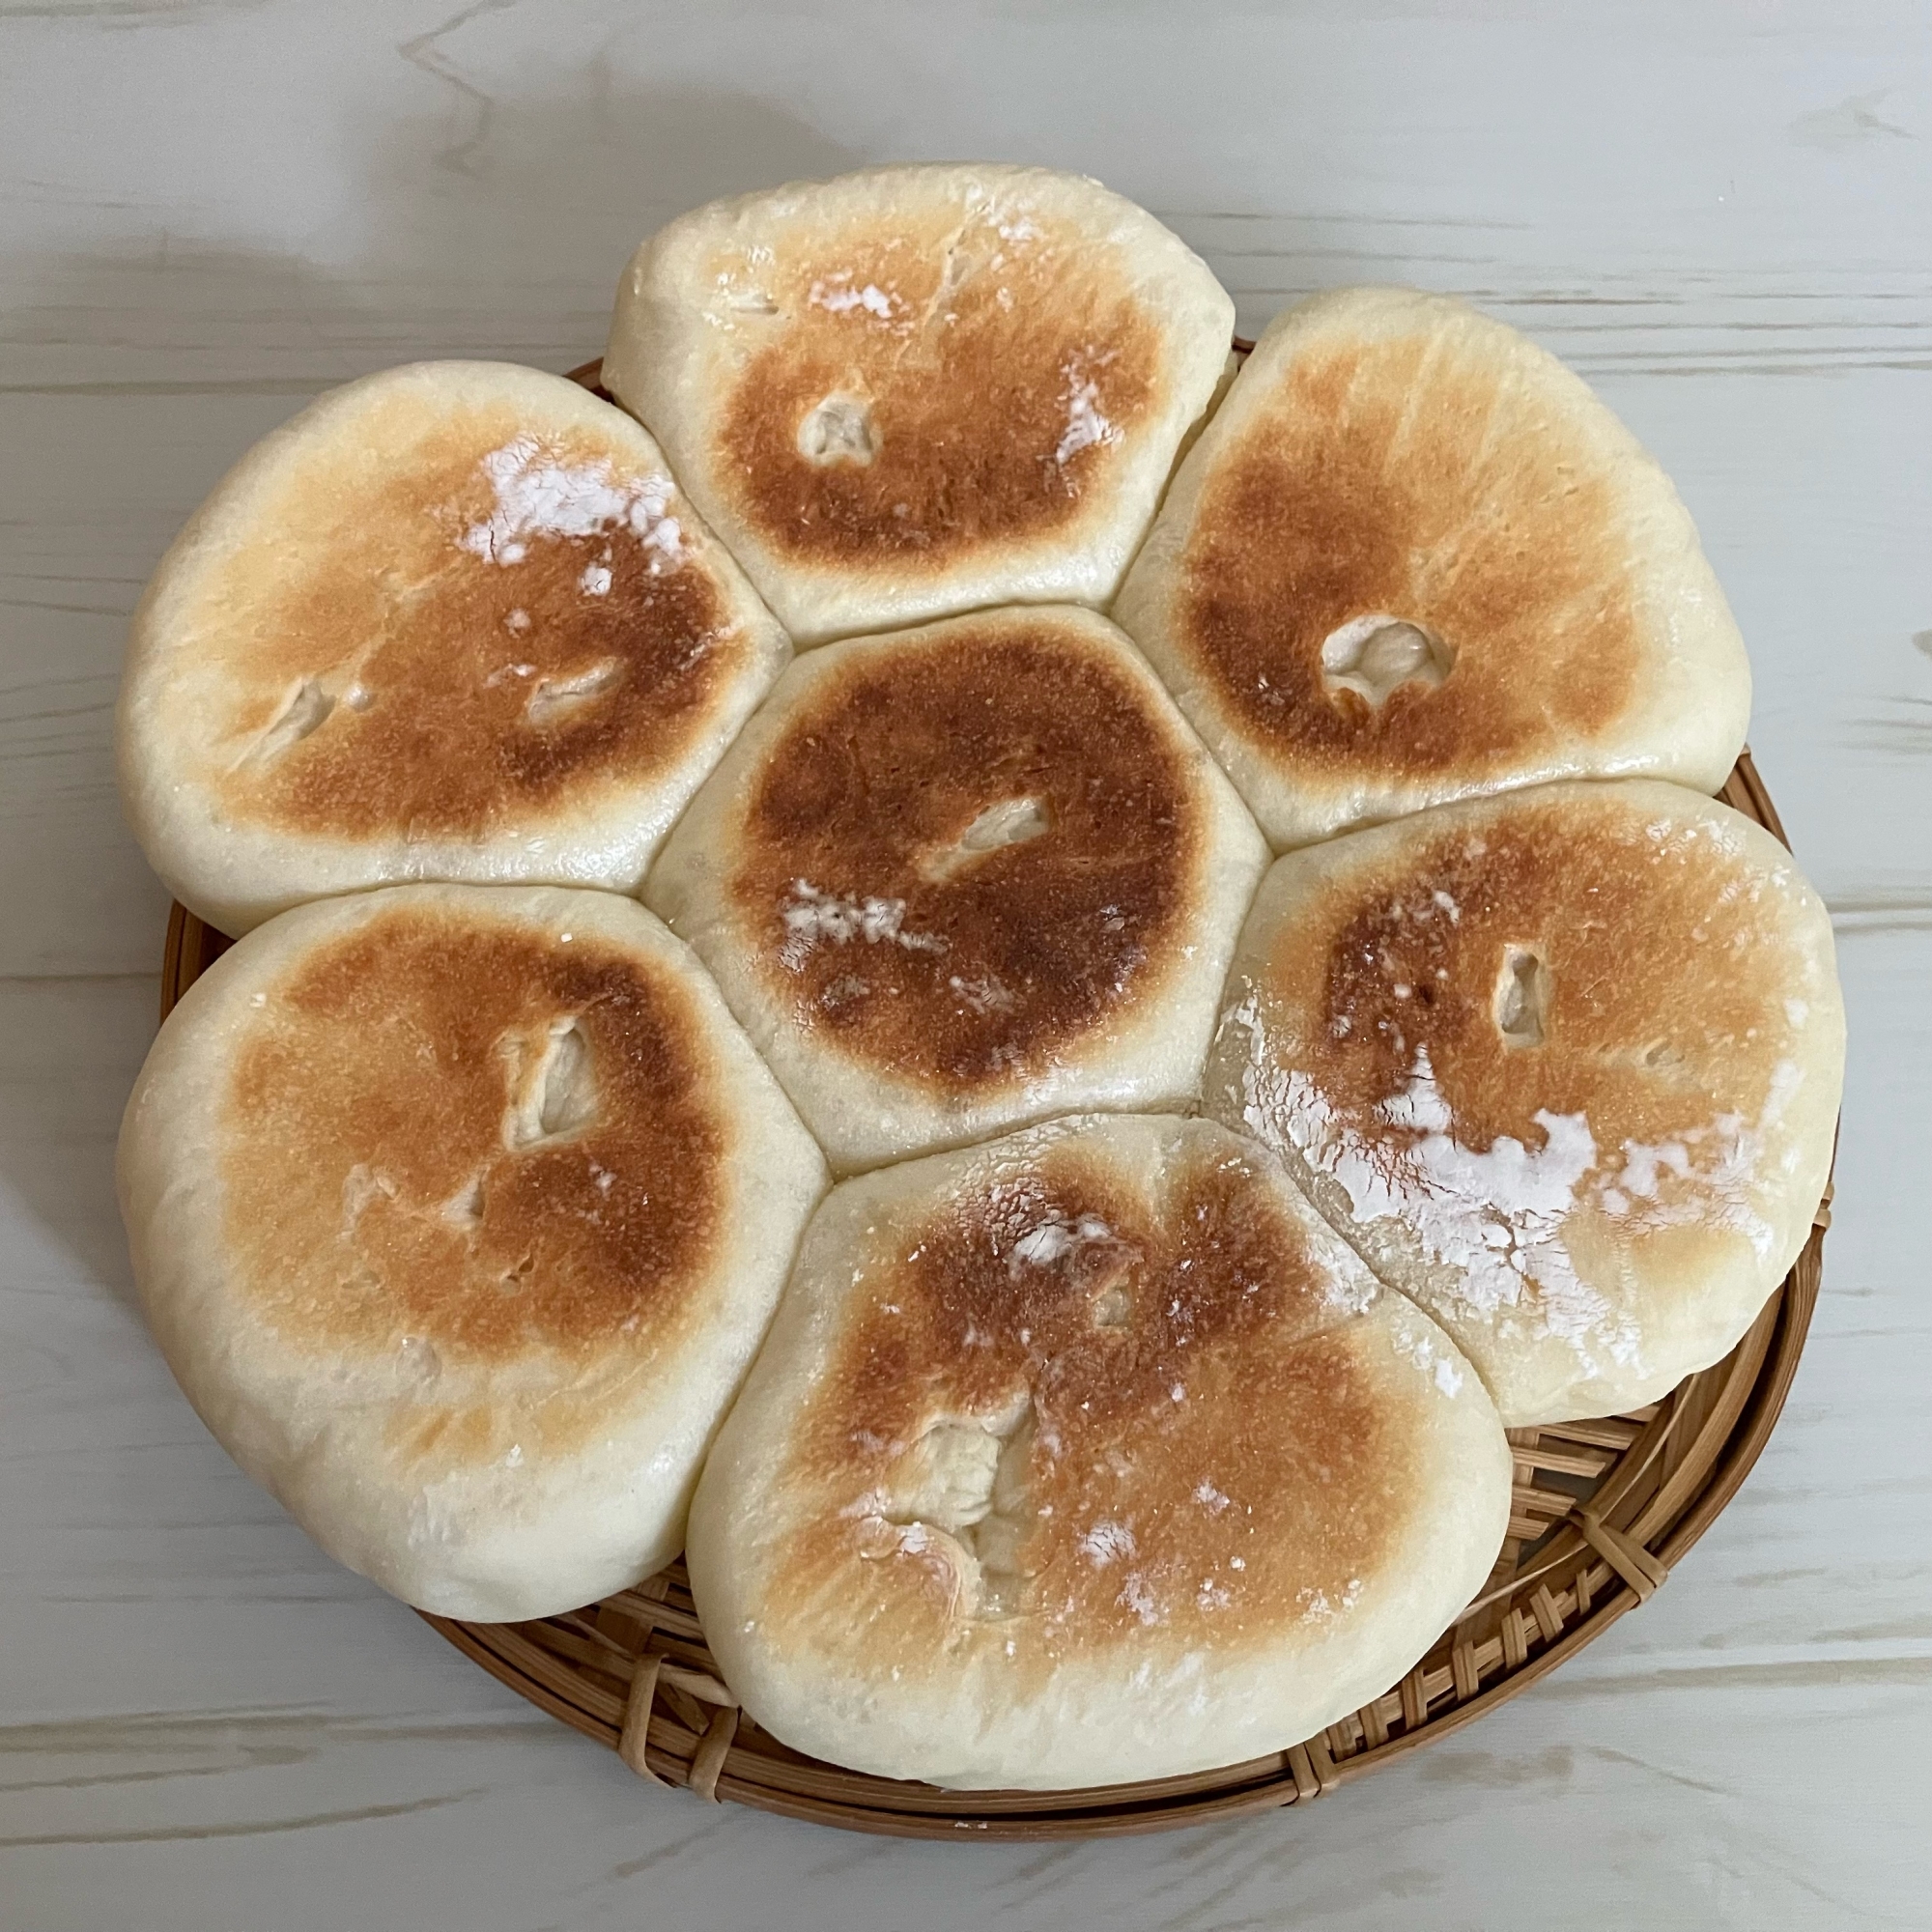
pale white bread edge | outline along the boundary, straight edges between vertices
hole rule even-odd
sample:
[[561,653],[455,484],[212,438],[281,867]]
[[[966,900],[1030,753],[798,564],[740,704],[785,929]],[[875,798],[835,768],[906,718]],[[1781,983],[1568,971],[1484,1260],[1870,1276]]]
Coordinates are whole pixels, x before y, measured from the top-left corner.
[[[1007,1145],[999,1141],[886,1169],[839,1184],[813,1217],[765,1345],[708,1459],[691,1512],[686,1558],[698,1613],[724,1678],[758,1722],[791,1747],[855,1770],[962,1788],[1079,1789],[1203,1771],[1281,1750],[1313,1735],[1397,1683],[1486,1582],[1507,1528],[1513,1463],[1492,1404],[1447,1334],[1404,1297],[1381,1289],[1255,1143],[1242,1147],[1268,1169],[1330,1266],[1373,1301],[1359,1320],[1385,1335],[1391,1360],[1425,1405],[1439,1492],[1413,1517],[1410,1535],[1327,1637],[1269,1655],[1266,1643],[1195,1653],[1172,1680],[1105,1658],[1064,1661],[1042,1693],[1018,1700],[983,1652],[971,1669],[941,1669],[918,1687],[862,1674],[809,1651],[780,1660],[746,1624],[770,1582],[776,1547],[798,1522],[767,1504],[784,1477],[791,1433],[835,1355],[866,1230],[901,1199],[937,1198],[951,1175]],[[1129,1164],[1207,1122],[1145,1115],[1066,1119],[1011,1138],[1098,1134]]]
[[971,616],[897,633],[843,640],[797,657],[693,801],[645,879],[643,900],[703,958],[732,1009],[840,1175],[977,1140],[1072,1109],[1155,1109],[1191,1104],[1196,1098],[1224,977],[1240,921],[1269,859],[1265,842],[1233,785],[1204,749],[1129,639],[1091,610],[1037,606],[1031,613],[1105,642],[1153,699],[1206,801],[1210,857],[1191,935],[1198,954],[1179,969],[1176,990],[1120,1023],[1098,1028],[1077,1053],[1065,1055],[1021,1089],[949,1102],[923,1083],[898,1077],[805,1037],[779,1010],[734,913],[721,915],[753,772],[784,730],[791,708],[854,657],[899,647],[907,639]]
[[[1750,711],[1750,670],[1745,645],[1688,511],[1667,474],[1583,380],[1523,334],[1456,299],[1401,288],[1363,287],[1321,293],[1274,317],[1179,469],[1146,543],[1131,567],[1111,613],[1139,644],[1249,804],[1277,852],[1463,798],[1570,778],[1655,777],[1711,793],[1722,784],[1744,744]],[[1418,328],[1458,330],[1520,386],[1538,389],[1617,477],[1622,509],[1655,656],[1644,671],[1650,700],[1600,738],[1571,744],[1503,776],[1473,779],[1447,774],[1388,781],[1341,783],[1298,774],[1257,746],[1196,666],[1179,634],[1176,606],[1182,588],[1181,561],[1193,532],[1205,486],[1227,451],[1248,433],[1283,369],[1313,340],[1336,330],[1360,339],[1406,333]]]
[[327,838],[227,821],[179,760],[185,747],[154,720],[158,692],[194,638],[181,635],[206,574],[252,543],[273,543],[277,532],[257,523],[260,498],[307,445],[354,435],[357,416],[398,390],[416,389],[437,402],[512,402],[528,412],[533,423],[583,428],[629,449],[640,468],[670,478],[667,457],[634,418],[562,377],[506,362],[439,361],[405,365],[359,379],[321,396],[248,450],[211,493],[161,557],[132,618],[116,716],[116,761],[126,815],[151,865],[176,898],[223,933],[237,934],[303,900],[396,883],[543,884],[632,892],[682,807],[790,657],[790,643],[733,559],[684,501],[676,508],[694,562],[714,580],[751,648],[748,666],[682,759],[649,784],[628,788],[605,777],[586,782],[593,795],[526,814],[520,823],[479,836]]
[[[1641,1357],[1626,1367],[1599,1349],[1587,1366],[1569,1343],[1553,1335],[1516,1349],[1498,1345],[1489,1321],[1438,1284],[1444,1276],[1395,1224],[1355,1220],[1348,1193],[1331,1177],[1313,1171],[1301,1151],[1266,1137],[1301,1188],[1384,1281],[1406,1293],[1446,1327],[1485,1379],[1507,1427],[1527,1427],[1626,1412],[1662,1398],[1687,1376],[1719,1362],[1741,1340],[1804,1248],[1831,1170],[1844,1067],[1845,1017],[1829,912],[1782,845],[1759,825],[1720,803],[1661,781],[1632,780],[1604,785],[1582,781],[1549,788],[1585,802],[1616,794],[1657,816],[1696,819],[1738,840],[1750,865],[1784,879],[1789,943],[1805,967],[1812,989],[1802,1029],[1803,1077],[1779,1115],[1796,1157],[1780,1188],[1754,1193],[1751,1206],[1772,1231],[1763,1254],[1741,1238],[1693,1297],[1675,1292],[1675,1276],[1645,1273],[1640,1259],[1631,1264],[1641,1324]],[[1330,882],[1416,838],[1490,812],[1505,800],[1473,800],[1292,852],[1275,863],[1261,886],[1231,967],[1221,1020],[1204,1076],[1204,1111],[1247,1133],[1258,1131],[1245,1114],[1240,1075],[1252,1044],[1239,1014],[1275,931]]]
[[[176,1378],[213,1435],[329,1554],[411,1604],[448,1616],[510,1621],[557,1613],[621,1589],[661,1569],[682,1547],[685,1511],[705,1451],[765,1330],[805,1220],[826,1184],[822,1158],[690,952],[634,901],[592,892],[429,885],[403,887],[303,906],[262,926],[222,956],[189,988],[164,1025],[128,1099],[117,1151],[117,1188],[142,1307]],[[242,1298],[224,1248],[220,1110],[231,1050],[247,1030],[250,994],[291,969],[305,953],[395,906],[477,910],[485,919],[588,936],[675,968],[701,1013],[727,1112],[760,1122],[760,1157],[732,1162],[727,1182],[736,1198],[720,1221],[726,1237],[708,1271],[713,1309],[641,1394],[612,1405],[604,1435],[553,1464],[459,1468],[428,1492],[384,1462],[384,1419],[415,1389],[398,1365],[328,1363],[280,1346]],[[473,1393],[514,1403],[514,1376],[493,1391],[488,1370],[474,1377]],[[560,1385],[538,1366],[538,1393]]]
[[[933,164],[867,169],[821,182],[802,182],[713,203],[681,215],[639,246],[620,282],[603,366],[603,385],[650,427],[668,453],[679,484],[733,552],[801,649],[843,634],[901,627],[982,605],[1065,601],[1103,606],[1112,598],[1153,516],[1183,438],[1209,407],[1227,361],[1236,307],[1205,262],[1148,212],[1086,176],[1002,164]],[[936,574],[895,584],[885,566],[868,580],[838,567],[804,564],[777,554],[726,502],[710,448],[721,372],[751,354],[756,322],[704,317],[710,251],[737,235],[753,240],[773,223],[814,213],[833,227],[871,214],[887,221],[908,200],[967,198],[1020,199],[1084,226],[1093,243],[1115,248],[1129,262],[1143,305],[1161,327],[1173,372],[1171,404],[1158,420],[1137,431],[1137,452],[1097,505],[1061,531],[991,549]]]

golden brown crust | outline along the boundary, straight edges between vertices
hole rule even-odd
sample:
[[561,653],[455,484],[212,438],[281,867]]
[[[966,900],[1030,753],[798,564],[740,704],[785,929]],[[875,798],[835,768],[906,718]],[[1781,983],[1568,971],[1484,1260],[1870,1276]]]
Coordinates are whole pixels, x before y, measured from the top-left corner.
[[[1180,560],[1176,629],[1238,728],[1285,765],[1370,784],[1452,771],[1478,781],[1566,736],[1594,737],[1626,713],[1650,645],[1628,568],[1631,549],[1615,478],[1587,426],[1561,412],[1430,309],[1432,326],[1385,335],[1319,334],[1304,345],[1203,490],[1194,530]],[[1449,661],[1446,677],[1406,679],[1378,701],[1323,674],[1323,641],[1351,621],[1380,613],[1432,633]]]
[[[989,1164],[952,1203],[881,1227],[837,1349],[798,1427],[795,1481],[830,1495],[866,1493],[873,1506],[802,1525],[773,1566],[786,1599],[766,1607],[778,1645],[792,1614],[809,1631],[829,1596],[848,1592],[852,1627],[870,1628],[903,1669],[941,1669],[967,1622],[991,1620],[1022,1670],[1049,1670],[1057,1657],[1123,1645],[1238,1645],[1350,1604],[1400,1529],[1405,1461],[1419,1454],[1419,1414],[1384,1399],[1386,1369],[1365,1357],[1354,1304],[1236,1140],[1203,1130],[1183,1142],[1153,1196],[1071,1144],[1009,1168]],[[988,1512],[961,1531],[978,1555],[979,1601],[960,1603],[960,1572],[932,1473],[952,1429],[991,1431],[1004,1451]],[[901,1558],[922,1567],[923,1620],[907,1612]]]
[[[853,220],[843,233],[820,234],[755,270],[755,295],[782,316],[773,338],[735,372],[713,455],[719,486],[754,534],[781,557],[865,574],[937,569],[989,546],[1054,534],[1074,520],[1120,441],[1167,407],[1160,322],[1138,303],[1124,265],[1065,220],[1037,213],[1016,226],[984,201],[968,209],[943,204]],[[713,276],[746,275],[740,250],[720,248]],[[815,434],[814,413],[830,401],[834,416]]]
[[798,702],[758,767],[729,888],[762,971],[797,1025],[854,1057],[948,1089],[997,1090],[1024,1079],[1114,1013],[1143,1004],[1177,960],[1195,903],[1208,808],[1151,681],[1134,675],[1121,654],[1046,618],[1007,611],[851,656]]
[[[726,1119],[705,1086],[709,1062],[700,1013],[670,967],[578,935],[563,945],[543,932],[409,907],[389,909],[302,957],[265,997],[237,1050],[223,1106],[225,1219],[235,1279],[263,1321],[292,1350],[319,1356],[415,1358],[430,1381],[440,1369],[497,1368],[535,1356],[605,1370],[674,1348],[691,1319],[722,1205],[722,1168],[734,1155]],[[488,1434],[489,1407],[470,1418]]]
[[[1390,1117],[1389,1103],[1414,1081],[1420,1054],[1462,1146],[1481,1153],[1506,1135],[1534,1148],[1546,1142],[1545,1115],[1583,1117],[1605,1156],[1621,1166],[1624,1144],[1699,1146],[1719,1116],[1755,1122],[1763,1113],[1789,1030],[1780,1003],[1800,993],[1780,895],[1747,877],[1711,828],[1657,824],[1606,795],[1603,811],[1584,810],[1569,789],[1521,795],[1477,824],[1418,820],[1401,851],[1302,902],[1278,931],[1255,989],[1275,1054],[1323,1094],[1337,1131],[1396,1150],[1411,1146],[1426,1129]],[[1677,1183],[1667,1170],[1659,1179],[1666,1201]]]
[[438,404],[397,388],[370,407],[357,431],[298,451],[256,519],[276,540],[238,545],[208,569],[176,622],[195,633],[195,681],[220,697],[210,737],[210,781],[231,820],[295,834],[346,838],[476,836],[500,829],[604,781],[637,781],[672,765],[703,731],[749,646],[710,571],[686,554],[691,533],[670,511],[668,478],[642,471],[623,443],[583,427],[532,429],[515,404]]
[[1769,834],[1717,803],[1674,786],[1642,781],[1542,787],[1445,809],[1289,855],[1264,881],[1236,960],[1204,1086],[1208,1110],[1280,1151],[1321,1210],[1383,1275],[1444,1322],[1483,1374],[1507,1424],[1523,1426],[1620,1411],[1653,1400],[1733,1347],[1802,1247],[1828,1168],[1842,1068],[1843,1026],[1826,911]]

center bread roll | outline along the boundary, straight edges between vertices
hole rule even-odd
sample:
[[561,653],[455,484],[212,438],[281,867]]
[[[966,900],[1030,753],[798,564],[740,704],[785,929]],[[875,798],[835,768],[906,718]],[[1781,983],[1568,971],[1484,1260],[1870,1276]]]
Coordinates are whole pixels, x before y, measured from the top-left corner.
[[1235,306],[1204,263],[1153,216],[1086,178],[1003,165],[888,167],[719,202],[681,216],[639,249],[620,287],[602,380],[661,440],[685,488],[800,644],[1008,601],[1106,603],[1145,532],[1183,436],[1207,409],[1228,359]]
[[1179,1775],[1282,1751],[1382,1691],[1421,1658],[1487,1578],[1508,1524],[1512,1459],[1493,1406],[1450,1339],[1407,1300],[1381,1288],[1257,1145],[1204,1120],[1139,1116],[1066,1120],[844,1182],[814,1216],[766,1346],[707,1463],[691,1514],[686,1560],[712,1651],[749,1711],[783,1743],[852,1769],[960,1787],[1074,1788]]
[[1137,653],[1114,628],[1088,611],[1047,607],[986,611],[915,631],[833,644],[797,659],[680,822],[646,884],[646,901],[695,946],[838,1171],[851,1171],[1081,1107],[1170,1107],[1192,1101],[1235,933],[1267,858],[1259,831]]
[[321,902],[286,914],[250,933],[193,984],[166,1021],[129,1100],[118,1152],[121,1199],[143,1306],[178,1380],[216,1438],[335,1557],[422,1609],[492,1621],[554,1615],[637,1582],[675,1555],[699,1462],[771,1317],[799,1232],[825,1183],[820,1154],[686,949],[635,902],[603,894],[418,885]]

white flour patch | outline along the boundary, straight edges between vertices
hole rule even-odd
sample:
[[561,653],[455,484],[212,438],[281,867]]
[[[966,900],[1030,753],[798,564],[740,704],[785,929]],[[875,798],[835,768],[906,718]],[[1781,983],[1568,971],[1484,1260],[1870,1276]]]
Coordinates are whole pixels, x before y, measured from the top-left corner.
[[[1230,1017],[1248,1031],[1250,1044],[1239,1094],[1245,1123],[1263,1138],[1293,1149],[1314,1172],[1339,1182],[1357,1224],[1393,1218],[1411,1231],[1425,1259],[1455,1271],[1445,1294],[1476,1317],[1523,1321],[1533,1331],[1570,1344],[1586,1369],[1596,1372],[1602,1359],[1641,1368],[1637,1324],[1578,1275],[1563,1232],[1570,1215],[1585,1209],[1630,1225],[1630,1233],[1692,1224],[1730,1230],[1768,1255],[1776,1236],[1753,1203],[1766,1134],[1781,1116],[1804,1077],[1792,1062],[1777,1064],[1756,1128],[1732,1112],[1652,1145],[1626,1140],[1613,1151],[1600,1151],[1587,1116],[1540,1110],[1532,1116],[1542,1144],[1500,1135],[1481,1151],[1461,1143],[1425,1046],[1416,1050],[1403,1087],[1373,1110],[1380,1130],[1366,1134],[1337,1119],[1328,1097],[1306,1074],[1272,1065],[1263,1038],[1257,1002],[1252,995]],[[1446,1395],[1463,1373],[1452,1360],[1427,1363]]]
[[974,1013],[981,1015],[991,1012],[1010,1010],[1014,1004],[1013,993],[995,976],[968,980],[956,975],[949,978],[948,985]]
[[867,944],[894,944],[911,951],[944,952],[948,943],[938,935],[904,930],[904,900],[874,896],[853,898],[826,893],[803,879],[797,879],[781,911],[787,936],[780,948],[779,960],[789,972],[800,972],[815,947],[824,942],[843,947],[856,941]]
[[[1775,1229],[1757,1212],[1751,1196],[1763,1150],[1761,1135],[1747,1127],[1740,1114],[1726,1112],[1702,1128],[1688,1129],[1675,1140],[1653,1144],[1624,1141],[1622,1169],[1599,1181],[1596,1199],[1613,1219],[1638,1221],[1644,1228],[1693,1225],[1720,1228],[1744,1236],[1760,1254],[1768,1256],[1776,1244]],[[1770,1125],[1783,1106],[1775,1072],[1773,1092],[1766,1104],[1763,1122]]]
[[[1065,427],[1053,455],[1056,464],[1064,465],[1084,449],[1118,442],[1122,435],[1119,427],[1101,412],[1099,387],[1083,357],[1074,356],[1062,369],[1066,384],[1062,399],[1066,411]],[[1099,357],[1098,363],[1112,358]]]
[[1083,1246],[1112,1241],[1114,1237],[1108,1225],[1096,1216],[1084,1215],[1073,1221],[1057,1218],[1040,1223],[1019,1237],[1009,1254],[1009,1270],[1016,1273],[1021,1266],[1046,1267],[1054,1264]]
[[1449,1349],[1437,1345],[1435,1339],[1428,1335],[1396,1329],[1392,1337],[1396,1349],[1433,1378],[1436,1387],[1444,1396],[1452,1399],[1460,1393],[1464,1381],[1463,1371]]
[[1804,1075],[1797,1064],[1788,1060],[1779,1060],[1774,1066],[1760,1122],[1760,1130],[1776,1124],[1804,1083]]
[[823,1009],[832,1010],[868,994],[871,989],[870,982],[858,975],[846,974],[830,982],[819,995],[818,1003]]
[[1585,1116],[1539,1110],[1532,1118],[1545,1136],[1540,1148],[1501,1135],[1480,1152],[1456,1141],[1450,1109],[1435,1082],[1427,1047],[1418,1049],[1404,1087],[1376,1109],[1378,1120],[1396,1132],[1369,1139],[1337,1120],[1326,1094],[1304,1073],[1273,1066],[1265,1054],[1252,998],[1233,1016],[1249,1029],[1253,1048],[1243,1074],[1243,1117],[1252,1131],[1296,1150],[1312,1169],[1341,1184],[1356,1222],[1394,1219],[1411,1231],[1427,1259],[1456,1270],[1453,1297],[1481,1317],[1518,1311],[1547,1334],[1571,1343],[1587,1369],[1597,1347],[1624,1365],[1638,1359],[1636,1325],[1579,1278],[1562,1237],[1563,1223],[1579,1204],[1578,1187],[1597,1166],[1598,1149]]
[[862,287],[853,287],[850,272],[813,282],[807,298],[810,303],[838,315],[863,311],[883,320],[890,320],[895,312],[895,301],[893,296],[869,282]]
[[1097,1568],[1105,1568],[1115,1562],[1131,1558],[1137,1551],[1136,1540],[1126,1525],[1102,1518],[1078,1539],[1080,1548]]
[[524,435],[482,457],[480,466],[494,487],[495,506],[487,520],[469,525],[458,539],[459,547],[487,561],[512,566],[525,560],[532,539],[583,537],[626,529],[653,554],[653,564],[680,559],[684,554],[681,525],[668,511],[674,494],[668,476],[618,478],[609,459],[574,464],[565,462],[532,436]]

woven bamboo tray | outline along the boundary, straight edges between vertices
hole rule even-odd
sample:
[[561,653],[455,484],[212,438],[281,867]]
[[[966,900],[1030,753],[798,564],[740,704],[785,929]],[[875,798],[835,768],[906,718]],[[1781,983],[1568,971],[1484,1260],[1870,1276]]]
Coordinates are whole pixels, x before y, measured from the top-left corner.
[[[1145,1833],[1305,1804],[1488,1712],[1576,1653],[1654,1593],[1736,1492],[1776,1425],[1798,1362],[1819,1289],[1829,1205],[1821,1205],[1808,1243],[1746,1337],[1723,1362],[1688,1378],[1659,1403],[1624,1415],[1511,1432],[1516,1472],[1508,1535],[1486,1588],[1410,1673],[1373,1702],[1287,1751],[1194,1776],[1072,1792],[952,1792],[853,1773],[796,1753],[754,1724],[721,1680],[696,1616],[681,1561],[637,1586],[569,1614],[510,1626],[424,1618],[442,1636],[516,1692],[618,1755],[643,1778],[823,1824],[903,1837],[1046,1840]],[[162,973],[161,1016],[230,942],[177,903],[168,923]],[[1781,823],[1747,750],[1719,796],[1784,840]],[[594,388],[597,363],[571,373]]]

